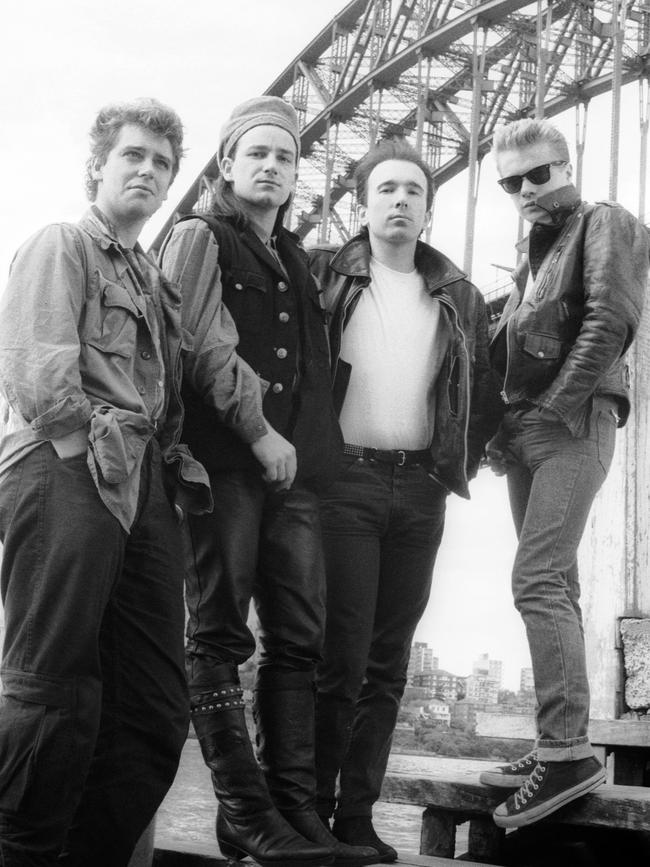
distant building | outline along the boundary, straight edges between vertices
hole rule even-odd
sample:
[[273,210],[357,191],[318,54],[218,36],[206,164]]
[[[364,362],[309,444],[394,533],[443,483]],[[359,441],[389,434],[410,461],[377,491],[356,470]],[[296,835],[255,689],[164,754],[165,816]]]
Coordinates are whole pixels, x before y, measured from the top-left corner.
[[520,676],[520,692],[533,692],[535,687],[534,685],[533,668],[522,668]]
[[475,731],[477,722],[477,714],[483,711],[486,706],[482,704],[478,704],[466,698],[453,704],[450,709],[451,725],[456,727],[465,729],[467,731]]
[[438,668],[438,658],[433,656],[433,650],[424,642],[416,642],[412,645],[407,672],[407,684],[414,685],[414,677],[419,674],[426,673]]
[[424,688],[430,697],[438,696],[449,702],[454,702],[466,694],[466,678],[455,675],[445,670],[440,669],[436,669],[427,673],[415,674],[413,677],[413,686]]
[[430,698],[432,694],[429,689],[414,685],[412,686],[406,685],[402,699],[402,705],[406,705],[414,701],[421,702],[425,701]]
[[449,727],[451,718],[450,707],[446,702],[434,698],[426,705],[421,707],[419,716],[424,719],[432,721]]
[[501,688],[502,676],[502,662],[498,660],[491,660],[488,654],[484,653],[474,662],[472,673],[467,679],[466,694],[467,699],[477,704],[484,704],[489,705],[498,703],[498,695]]

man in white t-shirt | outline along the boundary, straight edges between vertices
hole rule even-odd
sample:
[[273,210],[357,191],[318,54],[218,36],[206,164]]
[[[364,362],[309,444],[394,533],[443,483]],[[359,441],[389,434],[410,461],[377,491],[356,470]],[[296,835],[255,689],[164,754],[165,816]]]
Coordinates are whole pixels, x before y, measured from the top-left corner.
[[311,268],[321,285],[330,319],[334,395],[345,442],[345,470],[323,499],[323,524],[327,577],[327,614],[325,651],[318,678],[316,766],[318,787],[317,810],[326,824],[334,814],[333,832],[340,840],[376,847],[383,862],[396,860],[396,849],[379,839],[372,825],[372,808],[380,793],[406,674],[412,637],[429,597],[434,562],[443,532],[446,496],[451,491],[468,498],[468,481],[476,472],[486,442],[498,424],[498,406],[488,365],[486,313],[482,296],[449,259],[418,239],[430,218],[434,184],[428,166],[404,140],[382,141],[359,162],[355,175],[362,231],[340,248],[318,247],[310,252]]

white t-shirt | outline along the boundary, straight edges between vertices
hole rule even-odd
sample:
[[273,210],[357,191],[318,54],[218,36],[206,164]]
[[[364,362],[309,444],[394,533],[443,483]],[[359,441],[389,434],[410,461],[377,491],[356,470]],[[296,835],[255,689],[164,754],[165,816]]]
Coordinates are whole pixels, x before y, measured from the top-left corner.
[[340,418],[345,443],[384,449],[418,450],[427,448],[432,441],[435,410],[433,390],[449,339],[440,325],[440,303],[426,292],[422,276],[415,270],[409,273],[394,271],[371,257],[370,264],[370,285],[364,289],[343,333],[340,356],[353,367]]

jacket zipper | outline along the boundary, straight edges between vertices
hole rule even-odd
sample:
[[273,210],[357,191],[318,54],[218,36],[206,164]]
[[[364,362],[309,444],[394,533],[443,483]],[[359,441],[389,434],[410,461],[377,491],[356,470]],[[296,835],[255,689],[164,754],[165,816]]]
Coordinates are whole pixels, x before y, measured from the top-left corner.
[[463,440],[463,462],[462,466],[464,483],[468,486],[467,470],[468,450],[469,411],[471,398],[470,389],[470,361],[466,338],[464,331],[460,324],[457,311],[453,304],[441,296],[438,300],[453,312],[455,326],[461,336],[466,362],[466,374],[465,378],[466,398],[466,407],[464,423]]
[[510,335],[512,319],[512,315],[506,324],[506,333],[505,337],[506,341],[506,368],[504,376],[503,388],[500,393],[501,398],[506,405],[510,405],[510,401],[507,395],[506,387],[510,364]]

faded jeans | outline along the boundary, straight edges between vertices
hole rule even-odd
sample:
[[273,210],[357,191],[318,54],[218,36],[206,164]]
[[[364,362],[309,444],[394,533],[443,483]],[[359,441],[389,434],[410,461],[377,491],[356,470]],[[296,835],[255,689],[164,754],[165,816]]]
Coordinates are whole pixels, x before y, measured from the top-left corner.
[[[406,677],[412,639],[429,597],[434,563],[443,532],[447,492],[428,473],[424,465],[399,466],[348,457],[345,471],[324,496],[322,514],[327,576],[327,612],[324,660],[319,667],[316,729],[317,811],[322,816],[331,816],[336,804],[335,818],[370,815],[380,793]],[[334,788],[340,771],[338,803]]]
[[538,752],[540,758],[549,761],[561,761],[585,758],[593,753],[588,737],[589,697],[577,562],[577,552],[594,498],[606,477],[613,456],[616,428],[615,401],[605,398],[594,398],[588,433],[585,437],[574,437],[561,421],[540,420],[538,408],[508,412],[496,437],[508,461],[507,479],[511,509],[519,541],[512,573],[512,582],[515,605],[525,623],[532,662],[537,700]]

